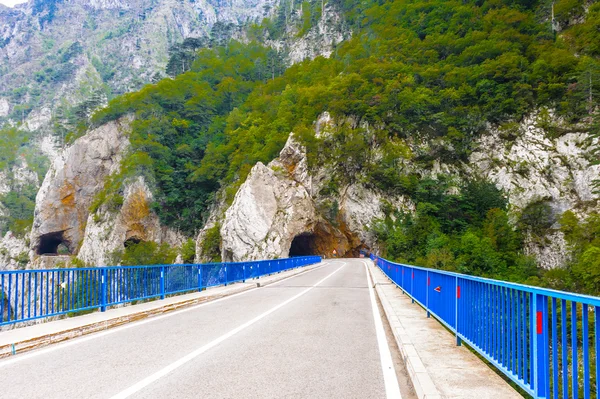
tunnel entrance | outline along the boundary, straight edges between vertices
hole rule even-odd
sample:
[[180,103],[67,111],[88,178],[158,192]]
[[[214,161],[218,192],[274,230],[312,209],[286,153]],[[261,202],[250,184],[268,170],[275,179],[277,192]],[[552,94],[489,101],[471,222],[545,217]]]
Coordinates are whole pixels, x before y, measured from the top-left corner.
[[59,255],[71,254],[67,243],[63,236],[64,230],[59,232],[55,232],[42,235],[39,239],[39,244],[37,247],[36,253],[39,255]]
[[304,233],[297,235],[293,240],[289,252],[289,257],[299,256],[314,255],[317,253],[316,236],[311,233]]

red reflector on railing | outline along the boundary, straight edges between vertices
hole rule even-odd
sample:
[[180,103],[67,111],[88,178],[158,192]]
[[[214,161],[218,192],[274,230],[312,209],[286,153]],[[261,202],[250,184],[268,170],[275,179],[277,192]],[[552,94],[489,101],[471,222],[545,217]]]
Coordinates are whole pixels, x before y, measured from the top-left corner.
[[457,286],[457,298],[460,299],[460,295],[461,291],[460,290],[460,286]]
[[537,311],[537,334],[542,334],[543,330],[543,322],[542,313],[541,311]]
[[430,285],[430,277],[428,277],[427,284],[429,287]]
[[414,270],[412,273],[412,277],[414,280]]

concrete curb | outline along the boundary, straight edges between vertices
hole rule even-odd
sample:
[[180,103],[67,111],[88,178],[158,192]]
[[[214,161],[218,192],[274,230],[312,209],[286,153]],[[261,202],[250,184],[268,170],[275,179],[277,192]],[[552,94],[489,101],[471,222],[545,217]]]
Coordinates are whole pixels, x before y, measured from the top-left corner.
[[[208,302],[257,288],[267,286],[287,278],[311,271],[319,267],[323,266],[323,262],[317,264],[299,268],[277,275],[266,276],[270,280],[264,281],[256,280],[257,284],[242,286],[229,290],[227,292],[214,295],[208,295],[173,303],[166,304],[162,306],[121,316],[117,316],[106,320],[95,322],[72,328],[24,340],[2,345],[0,347],[0,359],[8,357],[14,354],[41,348],[53,344],[90,334],[106,330],[136,321],[142,320],[152,316],[159,315],[203,303]],[[218,286],[214,288],[223,288],[223,286]],[[212,287],[206,290],[211,290]]]
[[[370,261],[368,269],[371,275],[375,290],[384,310],[384,312],[389,323],[408,373],[418,398],[421,399],[441,399],[445,397],[439,392],[412,343],[409,336],[405,331],[394,312],[387,297],[381,288],[381,283],[377,282],[381,279],[376,277],[373,270],[376,267]],[[386,277],[386,284],[393,285]]]

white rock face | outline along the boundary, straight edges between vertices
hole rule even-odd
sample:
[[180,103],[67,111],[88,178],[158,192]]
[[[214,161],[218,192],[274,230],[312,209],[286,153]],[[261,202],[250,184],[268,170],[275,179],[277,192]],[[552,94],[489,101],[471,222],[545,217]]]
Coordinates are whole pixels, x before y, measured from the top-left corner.
[[30,186],[39,187],[39,180],[37,174],[30,169],[29,168],[24,158],[19,158],[10,170],[4,170],[0,171],[0,196],[14,190],[20,190],[26,186]]
[[50,108],[45,107],[38,110],[33,110],[27,117],[25,121],[24,128],[30,131],[35,131],[46,125],[51,121],[52,115]]
[[375,238],[372,229],[376,221],[386,217],[382,209],[383,201],[388,201],[392,207],[406,211],[414,212],[415,208],[411,201],[403,197],[384,197],[376,191],[370,190],[359,184],[349,185],[340,201],[340,214],[348,229],[357,235],[361,242],[372,248],[375,242]]
[[7,99],[5,98],[1,98],[0,96],[0,117],[5,117],[9,115],[10,111],[10,105]]
[[314,204],[304,183],[311,184],[306,168],[305,150],[290,137],[278,160],[273,161],[267,166],[259,162],[253,168],[244,184],[240,187],[231,206],[226,212],[224,221],[221,228],[222,246],[222,260],[240,261],[245,260],[266,259],[276,257],[287,257],[292,241],[297,234],[313,232],[318,220]]
[[33,171],[29,167],[24,159],[20,159],[18,163],[12,167],[12,172],[13,188],[20,190],[26,186],[30,186],[39,187],[39,182],[38,175]]
[[291,46],[289,57],[292,63],[297,63],[307,59],[313,59],[319,56],[330,57],[335,46],[340,43],[350,35],[342,31],[338,28],[342,25],[342,17],[329,6],[326,4],[323,16],[314,27]]
[[61,148],[60,149],[60,144],[57,137],[52,134],[45,134],[37,138],[35,144],[46,157],[50,160],[54,160],[59,156]]
[[87,222],[83,242],[77,257],[90,266],[104,266],[113,264],[112,252],[124,250],[124,242],[130,239],[142,241],[154,241],[160,244],[165,242],[172,246],[181,246],[185,240],[184,236],[168,228],[161,226],[158,216],[149,208],[153,197],[152,193],[142,177],[139,177],[125,188],[124,201],[121,208],[116,214],[102,209],[95,215],[89,214]]
[[470,159],[471,163],[481,175],[488,177],[508,193],[511,206],[517,209],[522,209],[532,202],[544,199],[549,200],[559,213],[575,207],[581,202],[598,200],[598,196],[592,193],[592,181],[600,176],[600,165],[591,165],[589,161],[590,157],[590,136],[584,133],[567,133],[556,139],[550,139],[545,131],[537,125],[535,115],[524,120],[519,127],[520,135],[512,144],[501,138],[499,131],[495,130],[480,140],[479,146],[480,150],[473,153]]
[[23,269],[29,261],[29,248],[25,239],[17,237],[13,233],[9,231],[0,240],[0,270],[16,270]]
[[562,267],[570,260],[568,244],[565,239],[564,234],[560,231],[554,231],[544,237],[542,242],[530,235],[527,236],[525,241],[525,254],[534,256],[537,259],[541,266],[547,269]]
[[10,192],[11,188],[10,184],[10,179],[7,171],[0,171],[0,195],[3,195],[9,192]]
[[224,222],[221,229],[222,243],[222,259],[236,261],[246,260],[265,259],[273,257],[287,257],[294,236],[303,232],[311,232],[314,227],[316,216],[314,205],[305,187],[284,175],[282,171],[276,171],[259,162],[255,165],[246,181],[239,190],[231,207],[227,210]]

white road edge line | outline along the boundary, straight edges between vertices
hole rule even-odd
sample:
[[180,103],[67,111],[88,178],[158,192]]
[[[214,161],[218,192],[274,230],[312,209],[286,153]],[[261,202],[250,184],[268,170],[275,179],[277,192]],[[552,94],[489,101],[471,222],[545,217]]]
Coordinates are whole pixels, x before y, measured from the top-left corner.
[[[132,322],[126,325],[109,329],[105,331],[78,338],[74,338],[66,342],[61,342],[54,344],[47,348],[41,349],[25,354],[18,355],[5,361],[0,360],[0,369],[18,362],[32,358],[41,355],[99,338],[125,330],[143,325],[169,317],[194,310],[252,292],[254,292],[254,288],[245,291],[229,295],[213,300],[172,312],[158,316],[153,316],[141,321]],[[323,265],[317,267],[285,278],[269,285],[273,285],[281,283],[289,279],[323,268],[327,264],[327,260],[322,260]]]
[[383,374],[386,393],[386,398],[402,399],[394,365],[382,321],[380,313],[376,302],[375,295],[371,279],[366,262],[363,261],[367,277],[367,283],[369,288],[369,292],[374,320],[377,340],[379,349],[381,364]]
[[293,301],[297,299],[321,284],[344,267],[347,264],[345,263],[334,271],[310,287],[263,313],[251,320],[239,326],[209,343],[197,349],[142,380],[128,388],[113,396],[111,399],[125,399],[138,392],[154,382],[167,375],[212,348],[264,318]]

